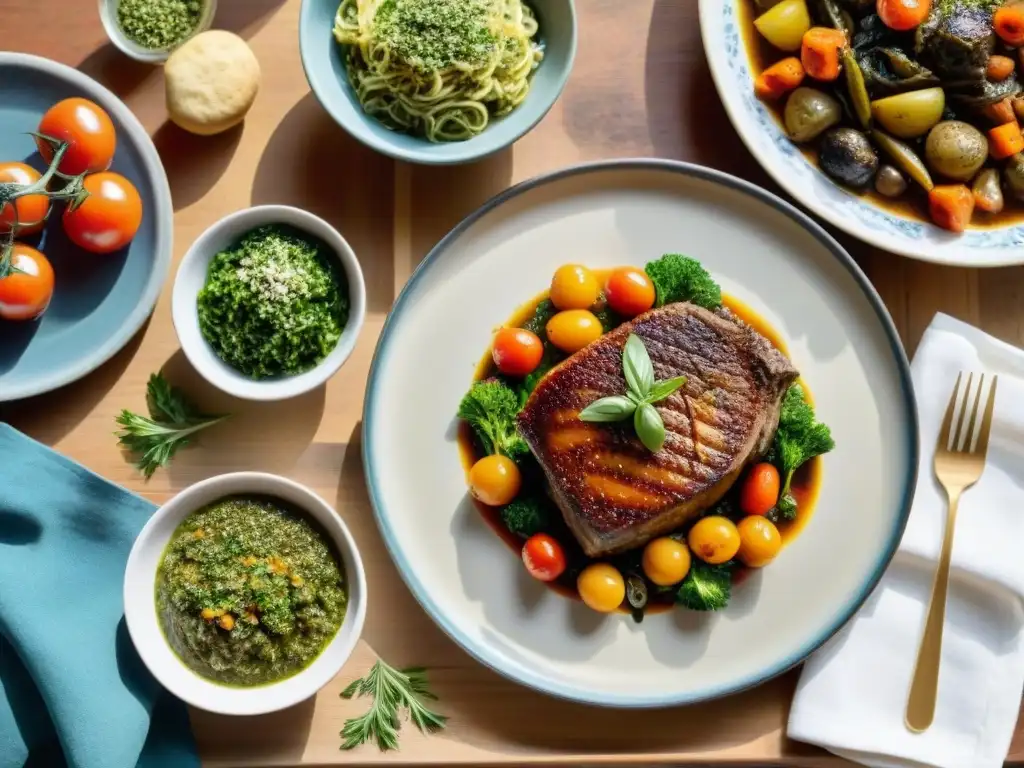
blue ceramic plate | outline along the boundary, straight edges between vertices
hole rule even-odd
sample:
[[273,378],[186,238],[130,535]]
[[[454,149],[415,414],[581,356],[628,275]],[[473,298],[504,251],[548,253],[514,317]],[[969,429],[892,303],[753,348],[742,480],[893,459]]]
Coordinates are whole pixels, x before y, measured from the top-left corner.
[[540,27],[539,34],[545,48],[544,58],[534,73],[530,91],[525,101],[510,114],[492,121],[480,135],[465,141],[445,143],[431,143],[425,139],[389,130],[374,118],[364,113],[349,83],[342,50],[333,37],[334,20],[341,0],[302,0],[299,37],[302,62],[310,86],[323,107],[339,125],[364,144],[386,155],[411,162],[423,164],[459,164],[476,160],[506,148],[531,130],[548,112],[562,92],[571,70],[577,46],[576,21],[573,0],[526,0],[537,15]]
[[720,97],[734,127],[754,157],[779,185],[801,204],[827,222],[871,245],[887,251],[934,263],[972,267],[997,267],[1024,263],[1024,224],[1003,224],[990,228],[973,228],[958,236],[925,221],[892,213],[834,183],[815,166],[786,135],[781,125],[753,93],[753,76],[743,40],[741,5],[752,0],[699,0],[699,15],[705,53]]
[[117,132],[117,149],[111,169],[127,177],[137,187],[143,202],[143,222],[133,242],[126,249],[109,255],[88,254],[64,237],[56,210],[43,234],[25,240],[44,252],[55,270],[55,292],[49,308],[39,321],[17,323],[0,320],[0,403],[47,392],[83,377],[109,359],[131,339],[151,312],[168,273],[171,260],[173,214],[169,187],[159,156],[143,126],[114,94],[79,71],[40,57],[0,52],[0,141],[4,159],[24,161],[42,171],[45,167],[28,132],[34,131],[46,109],[66,97],[79,96],[93,100],[109,113]]

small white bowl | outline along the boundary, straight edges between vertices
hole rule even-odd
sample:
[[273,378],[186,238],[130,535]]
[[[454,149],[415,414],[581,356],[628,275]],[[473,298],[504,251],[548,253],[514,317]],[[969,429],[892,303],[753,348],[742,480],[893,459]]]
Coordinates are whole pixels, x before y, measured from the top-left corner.
[[[241,472],[217,476],[190,486],[157,510],[135,540],[127,562],[123,592],[126,624],[134,645],[147,668],[160,683],[173,694],[194,707],[226,715],[257,715],[283,709],[312,697],[336,675],[350,656],[361,634],[366,614],[367,590],[363,565],[354,541],[342,519],[323,499],[305,487],[285,478],[265,473]],[[311,665],[293,676],[278,682],[256,687],[231,687],[220,685],[200,676],[185,665],[172,650],[160,626],[155,599],[157,569],[174,531],[190,514],[207,505],[229,496],[246,494],[276,497],[309,514],[329,536],[344,568],[348,600],[346,615],[336,635]]]
[[[353,351],[365,318],[365,286],[361,267],[351,247],[335,229],[319,217],[297,208],[279,205],[265,205],[242,210],[227,216],[210,227],[195,241],[182,260],[175,278],[172,297],[172,318],[181,347],[191,364],[210,383],[224,392],[243,399],[261,401],[282,400],[300,395],[321,385],[333,376]],[[220,359],[203,337],[200,331],[196,299],[205,282],[209,263],[216,254],[232,246],[246,233],[268,223],[289,225],[321,240],[335,256],[347,279],[350,304],[348,321],[334,349],[313,369],[293,376],[255,380],[244,375]]]
[[216,12],[217,0],[202,0],[204,4],[202,14],[196,27],[190,35],[171,48],[163,49],[151,49],[140,46],[125,35],[118,24],[117,17],[117,10],[120,0],[98,0],[100,19],[108,37],[115,46],[129,57],[142,62],[154,64],[162,64],[174,49],[192,37],[210,28]]

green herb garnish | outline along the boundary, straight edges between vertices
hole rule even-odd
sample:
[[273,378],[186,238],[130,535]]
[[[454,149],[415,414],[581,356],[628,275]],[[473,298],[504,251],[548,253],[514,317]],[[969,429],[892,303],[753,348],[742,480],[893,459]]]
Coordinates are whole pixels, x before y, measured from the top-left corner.
[[581,421],[601,423],[622,421],[632,416],[636,433],[645,447],[652,452],[660,451],[666,436],[663,420],[653,404],[665,399],[685,384],[686,376],[655,382],[653,365],[641,339],[634,334],[630,334],[624,346],[623,357],[623,370],[627,385],[626,395],[601,398],[584,408],[579,417]]
[[706,269],[696,259],[678,254],[667,254],[647,264],[644,269],[656,288],[656,306],[679,302],[689,302],[711,310],[717,309],[722,303],[722,296],[720,287],[712,278]]
[[486,454],[501,454],[516,460],[529,455],[529,447],[519,435],[516,426],[516,418],[521,404],[514,390],[498,380],[491,379],[475,383],[460,403],[457,416],[469,423]]
[[727,606],[731,596],[731,568],[729,564],[710,565],[695,559],[692,564],[690,570],[676,592],[676,601],[688,609],[699,611],[717,611]]
[[782,402],[779,424],[770,458],[784,479],[774,517],[786,520],[795,519],[797,512],[797,503],[790,491],[793,476],[797,469],[810,459],[831,451],[835,446],[829,427],[816,420],[813,408],[807,403],[803,389],[799,384],[794,384],[787,391]]
[[445,726],[447,718],[430,710],[422,703],[421,699],[437,699],[429,690],[425,670],[421,668],[396,669],[378,659],[365,678],[356,679],[340,694],[342,698],[350,699],[356,696],[369,695],[373,697],[373,702],[368,712],[360,717],[346,720],[341,735],[344,740],[341,748],[346,750],[374,740],[382,752],[398,748],[399,713],[402,708],[408,709],[411,721],[423,733],[436,732]]
[[182,41],[196,29],[202,14],[203,4],[202,0],[119,0],[117,7],[117,18],[118,24],[125,36],[143,48],[154,50],[164,50]]
[[147,398],[150,417],[144,417],[124,409],[115,420],[123,429],[115,433],[121,445],[133,453],[142,454],[135,465],[148,480],[158,467],[167,465],[178,450],[188,444],[193,434],[226,418],[226,415],[211,416],[199,413],[178,388],[171,386],[163,376],[158,373],[151,375],[147,387]]

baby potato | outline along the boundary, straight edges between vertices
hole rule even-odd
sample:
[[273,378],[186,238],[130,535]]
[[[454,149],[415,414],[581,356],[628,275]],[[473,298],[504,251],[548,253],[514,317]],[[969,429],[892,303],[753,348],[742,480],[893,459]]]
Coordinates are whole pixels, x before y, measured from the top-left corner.
[[689,551],[684,543],[668,536],[651,540],[645,547],[642,557],[642,567],[645,574],[650,581],[659,586],[669,586],[679,583],[686,577],[691,565],[691,559]]
[[893,135],[903,139],[922,136],[940,121],[945,107],[945,95],[942,88],[936,87],[894,95],[871,102],[872,117],[884,128]]
[[811,27],[811,20],[805,0],[781,0],[754,21],[754,26],[763,37],[775,47],[782,51],[793,52],[800,49],[803,36]]
[[603,613],[608,613],[617,609],[625,597],[625,582],[620,572],[612,566],[606,563],[596,563],[586,567],[579,575],[577,579],[577,588],[584,603],[593,610]]
[[588,309],[596,302],[600,293],[600,284],[592,271],[584,266],[573,264],[567,264],[559,268],[555,273],[552,280],[550,291],[550,298],[555,307],[560,310],[581,309]]
[[730,520],[723,516],[712,515],[701,519],[690,529],[688,536],[688,545],[693,554],[709,564],[721,564],[729,561],[735,556],[740,546],[740,538],[736,525]]
[[590,311],[582,309],[574,309],[560,312],[554,315],[548,322],[546,326],[546,332],[548,340],[561,350],[567,353],[574,353],[600,338],[603,332],[601,324],[597,317]]

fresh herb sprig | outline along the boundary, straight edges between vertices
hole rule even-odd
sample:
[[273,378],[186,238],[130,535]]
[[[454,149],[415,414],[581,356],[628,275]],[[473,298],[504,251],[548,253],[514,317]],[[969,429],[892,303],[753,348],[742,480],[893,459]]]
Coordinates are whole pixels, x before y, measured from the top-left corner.
[[363,716],[346,720],[340,735],[344,740],[341,748],[345,750],[351,749],[369,741],[374,741],[382,752],[397,749],[400,709],[406,708],[414,725],[423,733],[435,732],[445,727],[446,717],[430,710],[423,704],[422,699],[436,700],[436,696],[429,690],[425,668],[395,669],[381,660],[377,660],[365,678],[358,678],[342,691],[341,697],[347,699],[364,695],[373,696],[373,702],[368,712]]
[[150,413],[150,418],[123,409],[116,421],[123,429],[115,433],[119,440],[119,444],[131,451],[140,455],[136,465],[148,480],[159,467],[167,465],[178,450],[188,444],[193,434],[225,419],[227,415],[205,415],[200,413],[187,399],[180,390],[174,387],[158,373],[151,375],[147,387],[147,400]]
[[653,365],[642,340],[634,334],[630,334],[625,344],[623,354],[623,370],[628,389],[624,396],[612,396],[599,399],[584,408],[579,417],[582,421],[599,423],[622,421],[632,416],[636,434],[647,449],[652,452],[658,452],[664,443],[666,435],[663,421],[654,404],[668,397],[685,384],[687,378],[683,376],[655,382]]

